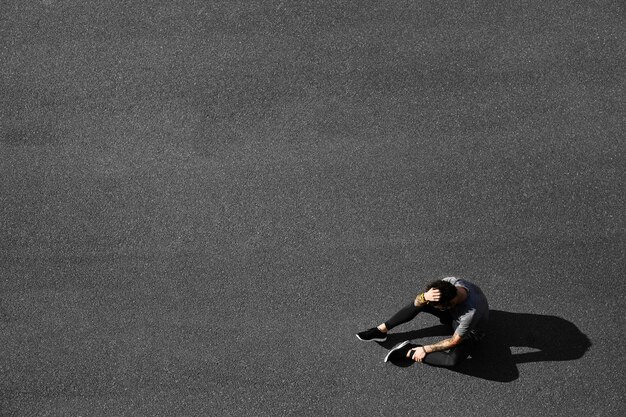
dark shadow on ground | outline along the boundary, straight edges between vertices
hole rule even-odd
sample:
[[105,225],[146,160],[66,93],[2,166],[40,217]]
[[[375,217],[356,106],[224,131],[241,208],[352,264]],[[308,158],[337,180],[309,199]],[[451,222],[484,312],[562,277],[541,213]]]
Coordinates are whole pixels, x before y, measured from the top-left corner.
[[[592,344],[588,337],[584,334],[572,323],[560,317],[534,314],[519,313],[491,310],[488,335],[481,343],[479,348],[467,359],[451,370],[460,373],[488,380],[503,382],[510,382],[519,378],[517,364],[530,362],[561,361],[575,360],[582,357]],[[404,340],[414,340],[427,337],[450,335],[450,327],[440,325],[415,331],[388,335],[387,341],[379,344],[388,349]],[[411,365],[415,362],[408,360],[393,362],[397,366],[405,367]],[[531,351],[514,354],[511,348],[520,348]]]

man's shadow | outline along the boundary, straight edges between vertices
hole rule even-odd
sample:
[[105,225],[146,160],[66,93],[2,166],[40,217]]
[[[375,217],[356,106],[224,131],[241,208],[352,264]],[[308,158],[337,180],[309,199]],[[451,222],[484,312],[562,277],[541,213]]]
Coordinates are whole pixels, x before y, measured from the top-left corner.
[[[519,378],[518,363],[553,361],[567,361],[581,358],[592,345],[588,337],[584,334],[572,323],[564,319],[554,316],[508,312],[496,310],[490,310],[488,334],[471,356],[450,370],[488,380],[503,382],[510,382]],[[389,334],[385,343],[378,343],[388,349],[403,341],[438,336],[446,337],[452,333],[449,326],[440,325],[424,329],[403,333]],[[397,366],[411,366],[414,362],[410,360],[394,362]],[[512,349],[520,348],[527,352],[513,353]]]

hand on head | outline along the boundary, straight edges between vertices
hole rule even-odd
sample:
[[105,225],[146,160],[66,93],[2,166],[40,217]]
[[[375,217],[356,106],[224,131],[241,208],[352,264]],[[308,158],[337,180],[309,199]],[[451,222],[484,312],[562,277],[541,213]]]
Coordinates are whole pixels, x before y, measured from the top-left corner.
[[424,297],[427,301],[432,302],[437,302],[439,301],[441,297],[441,293],[439,289],[434,288],[430,288],[427,292],[424,293]]

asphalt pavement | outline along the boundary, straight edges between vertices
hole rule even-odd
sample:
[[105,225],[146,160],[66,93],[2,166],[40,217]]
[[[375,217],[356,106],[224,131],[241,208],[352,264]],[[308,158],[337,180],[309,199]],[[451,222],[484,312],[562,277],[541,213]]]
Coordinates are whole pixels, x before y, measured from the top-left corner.
[[[621,1],[309,1],[3,1],[0,7],[0,416],[357,416],[571,416],[625,416],[625,295],[624,140],[626,68],[626,8]],[[429,342],[446,336],[436,320],[423,315],[395,330],[386,343],[360,343],[354,333],[380,323],[412,300],[427,282],[447,276],[463,277],[481,286],[492,308],[490,333],[482,350],[455,369],[382,363],[389,348],[403,340]]]

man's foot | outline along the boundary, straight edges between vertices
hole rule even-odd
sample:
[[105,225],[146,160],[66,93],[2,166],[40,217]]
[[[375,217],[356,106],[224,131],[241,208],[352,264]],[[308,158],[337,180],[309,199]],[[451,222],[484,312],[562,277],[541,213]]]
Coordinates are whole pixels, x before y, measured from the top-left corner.
[[375,327],[370,329],[360,332],[356,335],[359,340],[366,341],[374,341],[381,342],[385,341],[387,337],[385,333],[379,330],[379,329]]
[[407,360],[406,356],[408,351],[420,345],[413,344],[408,341],[405,341],[395,346],[389,351],[384,360],[385,362],[403,359]]

